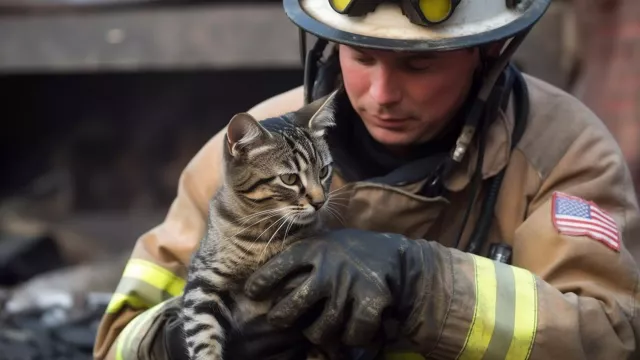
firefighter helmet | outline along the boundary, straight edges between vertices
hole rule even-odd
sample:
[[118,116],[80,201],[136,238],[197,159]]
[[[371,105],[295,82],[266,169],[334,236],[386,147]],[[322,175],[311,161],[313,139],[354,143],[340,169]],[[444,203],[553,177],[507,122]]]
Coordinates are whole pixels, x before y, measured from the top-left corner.
[[367,48],[400,51],[450,50],[476,46],[513,37],[521,32],[525,32],[538,21],[550,4],[550,0],[284,0],[284,8],[289,18],[304,31],[332,42]]

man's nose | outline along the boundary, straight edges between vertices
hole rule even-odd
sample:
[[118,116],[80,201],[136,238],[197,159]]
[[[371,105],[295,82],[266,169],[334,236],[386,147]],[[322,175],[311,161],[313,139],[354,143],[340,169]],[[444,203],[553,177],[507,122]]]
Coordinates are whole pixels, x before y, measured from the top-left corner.
[[373,72],[369,91],[370,95],[377,104],[382,105],[387,105],[396,103],[400,101],[402,97],[401,91],[395,82],[392,72],[383,66],[381,66]]

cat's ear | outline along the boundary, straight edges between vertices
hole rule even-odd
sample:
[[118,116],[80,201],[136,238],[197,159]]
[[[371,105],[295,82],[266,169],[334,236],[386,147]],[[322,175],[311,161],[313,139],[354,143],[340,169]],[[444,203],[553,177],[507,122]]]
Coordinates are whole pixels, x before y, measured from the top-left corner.
[[247,113],[238,113],[230,121],[227,128],[227,145],[229,152],[232,156],[236,156],[245,148],[249,146],[258,146],[271,136],[270,135],[267,130],[262,127],[257,120]]
[[335,118],[336,106],[335,99],[338,92],[339,91],[335,91],[329,96],[327,98],[318,109],[311,118],[308,123],[309,130],[313,136],[319,137],[323,137],[329,127],[335,126]]

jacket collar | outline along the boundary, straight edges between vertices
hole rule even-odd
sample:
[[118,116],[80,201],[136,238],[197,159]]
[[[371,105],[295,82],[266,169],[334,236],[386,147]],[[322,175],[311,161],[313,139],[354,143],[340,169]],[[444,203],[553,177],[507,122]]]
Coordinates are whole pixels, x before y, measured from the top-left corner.
[[[510,157],[511,141],[512,143],[511,135],[513,132],[515,121],[513,114],[515,105],[512,91],[505,111],[501,108],[497,112],[497,117],[492,122],[487,130],[487,134],[482,169],[482,176],[483,180],[496,175],[507,165]],[[476,169],[477,159],[479,154],[477,138],[470,146],[467,154],[461,163],[453,169],[448,178],[444,180],[444,185],[446,189],[453,192],[457,192],[463,190],[469,183]],[[344,142],[345,138],[335,137],[330,135],[328,141],[335,140],[333,150],[340,152],[342,147],[340,143]],[[339,103],[327,104],[322,100],[315,103],[320,103],[324,106],[336,106],[340,108]],[[315,108],[310,112],[312,113],[319,109]],[[343,101],[348,101],[345,94]],[[344,91],[344,89],[340,89],[336,91]]]

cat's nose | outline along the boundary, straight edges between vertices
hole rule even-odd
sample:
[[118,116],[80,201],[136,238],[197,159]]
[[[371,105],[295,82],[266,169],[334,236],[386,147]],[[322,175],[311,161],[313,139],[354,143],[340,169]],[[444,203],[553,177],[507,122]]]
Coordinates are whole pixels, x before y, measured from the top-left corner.
[[310,186],[307,191],[306,199],[309,204],[317,211],[323,206],[326,201],[326,197],[324,191],[324,189],[320,186]]
[[316,211],[320,209],[325,203],[324,199],[323,201],[320,201],[310,202],[310,204]]

